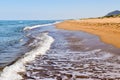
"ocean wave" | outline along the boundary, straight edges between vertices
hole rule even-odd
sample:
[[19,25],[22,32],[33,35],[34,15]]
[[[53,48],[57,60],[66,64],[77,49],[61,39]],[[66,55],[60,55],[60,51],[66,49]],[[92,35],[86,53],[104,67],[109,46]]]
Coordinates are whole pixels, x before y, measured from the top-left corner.
[[28,26],[23,29],[24,31],[33,29],[41,27],[53,25],[61,22],[59,21],[55,21],[57,22],[45,24],[32,26]]
[[[36,47],[29,52],[25,53],[25,55],[24,55],[13,64],[9,66],[7,66],[5,67],[0,75],[0,80],[19,80],[23,79],[21,75],[19,74],[22,73],[26,72],[25,65],[30,62],[34,60],[35,60],[35,58],[36,56],[45,54],[47,50],[49,50],[50,47],[54,40],[53,38],[46,33],[41,33],[33,36],[29,36],[32,37],[34,40],[29,44],[27,45],[30,47]],[[31,28],[29,28],[27,29],[32,29],[37,27],[39,26],[35,26]]]

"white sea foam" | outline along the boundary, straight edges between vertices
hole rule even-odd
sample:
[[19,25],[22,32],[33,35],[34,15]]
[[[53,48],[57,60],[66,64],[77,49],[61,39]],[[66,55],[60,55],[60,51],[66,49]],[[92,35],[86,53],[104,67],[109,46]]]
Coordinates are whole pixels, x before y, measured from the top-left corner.
[[61,22],[56,22],[54,23],[44,24],[40,25],[30,26],[24,28],[23,30],[30,30],[36,28],[47,26],[50,26]]
[[[47,50],[49,50],[51,44],[53,43],[54,39],[46,34],[47,33],[41,33],[40,35],[33,37],[36,38],[34,39],[39,41],[34,41],[33,40],[33,44],[37,46],[36,48],[29,52],[28,52],[22,57],[12,65],[8,66],[7,66],[4,68],[2,74],[1,72],[0,80],[21,80],[22,78],[22,76],[18,73],[26,72],[25,66],[27,62],[28,63],[34,60],[35,60],[35,58],[36,56],[45,54]],[[37,42],[37,44],[35,43]]]

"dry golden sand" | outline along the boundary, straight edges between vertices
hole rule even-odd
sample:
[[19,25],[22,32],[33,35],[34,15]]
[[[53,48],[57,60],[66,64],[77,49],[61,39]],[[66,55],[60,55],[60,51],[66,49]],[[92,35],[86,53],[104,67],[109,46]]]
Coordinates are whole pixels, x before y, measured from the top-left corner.
[[119,48],[120,48],[120,18],[103,18],[101,19],[91,19],[75,20],[70,20],[62,22],[58,24],[56,24],[57,28],[61,29],[70,30],[79,30],[94,34],[100,37],[101,40],[106,43],[111,44]]

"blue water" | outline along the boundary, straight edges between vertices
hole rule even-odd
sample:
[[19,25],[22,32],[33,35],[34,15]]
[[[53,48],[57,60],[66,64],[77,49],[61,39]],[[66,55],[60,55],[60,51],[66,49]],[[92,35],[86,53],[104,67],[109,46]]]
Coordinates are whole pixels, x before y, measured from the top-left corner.
[[4,20],[2,21],[1,19],[0,24],[0,66],[4,66],[10,63],[15,60],[18,56],[19,54],[20,56],[20,52],[22,48],[22,46],[20,44],[20,39],[23,39],[25,36],[25,31],[23,29],[28,26],[32,26],[45,24],[52,23],[56,22],[56,20],[16,20],[4,21]]

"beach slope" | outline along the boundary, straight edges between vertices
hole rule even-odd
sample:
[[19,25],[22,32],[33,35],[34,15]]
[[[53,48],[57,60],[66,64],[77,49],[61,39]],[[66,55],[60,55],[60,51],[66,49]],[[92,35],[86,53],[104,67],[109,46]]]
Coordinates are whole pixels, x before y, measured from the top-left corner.
[[83,31],[94,34],[100,37],[100,39],[104,42],[115,46],[116,47],[120,48],[120,18],[114,18],[110,17],[112,18],[96,18],[90,19],[74,20],[69,20],[56,24],[56,27],[60,29],[70,30],[74,30]]

